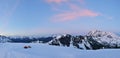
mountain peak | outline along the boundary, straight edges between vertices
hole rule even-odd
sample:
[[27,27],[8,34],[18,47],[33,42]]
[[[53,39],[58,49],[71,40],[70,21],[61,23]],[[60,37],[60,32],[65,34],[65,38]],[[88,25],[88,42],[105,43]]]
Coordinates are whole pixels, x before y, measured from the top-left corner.
[[98,30],[93,30],[95,31],[90,31],[88,34],[88,36],[101,37],[102,37],[106,36],[111,38],[112,37],[119,37],[117,35],[111,32],[106,32]]

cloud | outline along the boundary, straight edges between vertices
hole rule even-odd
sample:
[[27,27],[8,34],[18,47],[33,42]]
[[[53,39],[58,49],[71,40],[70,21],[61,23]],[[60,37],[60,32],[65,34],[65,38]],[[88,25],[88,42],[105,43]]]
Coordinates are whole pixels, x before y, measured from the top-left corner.
[[90,10],[85,9],[83,10],[75,11],[71,12],[67,12],[55,15],[52,19],[54,20],[52,21],[56,21],[54,22],[58,21],[62,22],[60,21],[66,21],[75,20],[76,18],[83,17],[95,17],[101,15],[98,13],[94,12]]
[[[56,22],[71,21],[71,20],[76,20],[77,18],[81,18],[81,17],[96,17],[96,16],[99,16],[100,14],[94,11],[88,9],[84,7],[83,7],[84,4],[85,4],[85,1],[84,0],[75,0],[73,1],[73,0],[47,0],[47,2],[51,3],[52,4],[52,3],[57,3],[53,7],[54,10],[58,10],[56,12],[58,12],[58,14],[56,14],[52,17],[52,21]],[[56,7],[56,5],[58,5],[58,4],[62,4],[62,5]],[[66,9],[64,9],[64,7],[66,7]],[[60,7],[60,10],[59,7]],[[63,3],[63,2],[65,2]],[[81,6],[83,6],[81,7]],[[79,4],[80,3],[80,4]],[[62,7],[63,7],[63,8]],[[63,11],[63,12],[62,12]]]
[[84,10],[80,13],[82,13],[81,16],[87,16],[94,17],[100,15],[99,13],[94,12],[90,10]]
[[85,4],[85,1],[83,0],[78,0],[81,4]]
[[46,0],[46,2],[50,3],[54,3],[59,4],[63,2],[67,2],[67,0]]
[[80,7],[75,4],[69,3],[69,7],[70,9],[75,11],[76,10],[80,10]]
[[[71,1],[72,0],[46,0],[46,2],[51,3],[62,4],[60,3],[66,2],[67,2],[67,3]],[[80,2],[80,4],[85,4],[84,0],[74,0]]]

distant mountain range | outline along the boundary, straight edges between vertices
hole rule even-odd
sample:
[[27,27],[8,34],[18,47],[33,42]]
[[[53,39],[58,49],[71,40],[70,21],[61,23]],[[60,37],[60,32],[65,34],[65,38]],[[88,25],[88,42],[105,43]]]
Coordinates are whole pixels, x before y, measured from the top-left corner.
[[83,36],[84,35],[79,35],[75,36],[68,34],[55,35],[47,37],[35,37],[37,38],[33,37],[8,37],[0,35],[0,43],[45,43],[50,45],[59,46],[70,47],[74,47],[80,49],[94,50],[96,49],[111,48],[120,48],[120,37],[117,35],[113,33],[109,32],[105,32],[97,30],[93,31],[91,31],[87,34]]

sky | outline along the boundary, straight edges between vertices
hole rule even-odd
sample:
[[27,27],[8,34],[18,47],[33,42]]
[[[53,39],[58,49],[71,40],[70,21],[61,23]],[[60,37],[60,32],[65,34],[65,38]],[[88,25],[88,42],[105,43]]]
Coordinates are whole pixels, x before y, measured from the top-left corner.
[[62,33],[77,34],[84,33],[93,30],[99,30],[113,32],[120,32],[120,6],[120,0],[0,0],[0,34],[3,35],[34,35],[56,34],[64,34]]

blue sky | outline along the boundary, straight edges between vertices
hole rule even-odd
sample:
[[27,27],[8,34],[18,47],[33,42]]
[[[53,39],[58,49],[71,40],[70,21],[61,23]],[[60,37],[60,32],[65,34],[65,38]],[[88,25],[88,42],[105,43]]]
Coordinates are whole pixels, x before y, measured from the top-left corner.
[[120,9],[119,4],[120,6],[120,1],[118,0],[0,0],[0,34],[5,35],[31,35],[36,34],[34,35],[53,34],[69,33],[72,34],[78,34],[86,32],[93,30],[100,30],[112,32],[120,32],[120,26],[119,28],[120,22],[120,18],[119,13],[120,15]]

